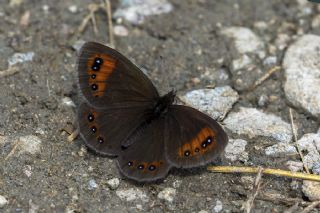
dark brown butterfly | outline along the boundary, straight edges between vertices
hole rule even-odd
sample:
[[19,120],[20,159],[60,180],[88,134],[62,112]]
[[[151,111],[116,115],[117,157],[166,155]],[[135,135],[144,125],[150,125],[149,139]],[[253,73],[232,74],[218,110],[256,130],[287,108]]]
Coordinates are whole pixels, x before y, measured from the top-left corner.
[[78,62],[79,85],[85,100],[79,107],[78,116],[80,134],[88,147],[98,153],[103,155],[116,156],[117,165],[123,175],[140,182],[157,180],[165,177],[171,167],[184,168],[197,167],[211,162],[225,147],[228,141],[227,135],[218,123],[208,116],[190,107],[179,105],[174,105],[175,93],[171,92],[161,97],[156,88],[143,72],[123,55],[111,48],[98,43],[88,42],[82,47]]

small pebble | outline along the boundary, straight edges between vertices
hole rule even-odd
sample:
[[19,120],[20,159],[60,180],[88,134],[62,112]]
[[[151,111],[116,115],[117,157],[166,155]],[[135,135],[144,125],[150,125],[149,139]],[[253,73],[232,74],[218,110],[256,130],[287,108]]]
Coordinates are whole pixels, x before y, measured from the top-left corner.
[[32,61],[35,54],[33,53],[35,52],[28,52],[26,53],[16,53],[8,59],[8,62],[9,66],[12,66],[18,63],[23,63],[28,61]]
[[29,135],[27,136],[23,136],[19,138],[19,153],[26,153],[35,154],[41,151],[41,144],[42,142],[39,137],[33,135]]
[[176,194],[176,190],[173,188],[167,188],[163,189],[163,190],[159,192],[157,197],[160,199],[167,201],[170,203],[174,200]]
[[230,139],[226,148],[225,149],[225,157],[233,162],[239,160],[245,162],[248,160],[248,154],[245,150],[246,144],[247,146],[247,141],[240,139]]
[[113,30],[115,35],[119,36],[124,37],[128,36],[129,32],[128,32],[127,28],[122,25],[117,25],[115,26],[114,26]]
[[137,188],[129,188],[131,189],[118,190],[116,191],[116,195],[122,200],[124,200],[128,202],[136,200],[141,200],[143,202],[147,202],[149,201],[149,197],[144,192]]
[[213,209],[214,212],[217,213],[221,212],[223,209],[223,205],[221,201],[219,199],[218,201],[217,199],[216,204]]
[[113,178],[109,180],[108,179],[107,183],[109,187],[109,188],[113,190],[118,188],[120,184],[120,182],[119,178]]
[[72,100],[70,99],[72,98],[67,97],[63,97],[61,101],[62,105],[69,107],[75,108],[76,106]]
[[6,198],[4,196],[0,195],[0,208],[3,208],[8,202]]
[[319,182],[304,180],[303,182],[302,189],[303,193],[312,201],[316,201],[320,200],[320,182]]
[[70,5],[68,8],[69,12],[73,13],[77,13],[78,11],[78,7],[75,5]]
[[89,190],[93,190],[97,188],[98,186],[95,180],[94,179],[90,179],[92,180],[89,180],[88,187]]

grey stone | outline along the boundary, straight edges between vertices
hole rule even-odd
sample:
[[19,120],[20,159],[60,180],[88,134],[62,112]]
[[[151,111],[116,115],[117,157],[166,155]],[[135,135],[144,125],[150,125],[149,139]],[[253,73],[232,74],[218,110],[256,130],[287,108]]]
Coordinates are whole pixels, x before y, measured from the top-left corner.
[[189,92],[180,98],[187,104],[197,109],[210,115],[214,119],[222,120],[232,107],[234,103],[238,101],[239,97],[238,93],[229,86],[222,87],[218,87],[214,89],[202,89],[196,90]]
[[320,117],[320,72],[320,36],[313,35],[309,34],[310,35],[305,35],[300,38],[288,48],[283,61],[283,65],[285,72],[286,81],[284,85],[284,89],[286,97],[293,105],[297,107],[302,108],[316,117]]
[[176,194],[176,189],[172,188],[164,188],[163,190],[159,192],[157,196],[158,198],[166,201],[170,203],[173,202],[174,199]]
[[302,189],[303,193],[312,201],[316,201],[320,200],[320,182],[310,181],[304,180],[303,182]]
[[113,178],[109,180],[108,179],[107,183],[110,188],[113,189],[113,190],[118,188],[120,184],[120,182],[119,178]]
[[272,114],[267,114],[254,108],[247,108],[241,107],[239,112],[231,112],[224,121],[226,128],[239,135],[245,135],[251,138],[255,138],[259,136],[270,138],[277,142],[290,142],[292,137],[291,125],[284,121],[279,117]]
[[248,160],[248,152],[245,151],[246,145],[247,145],[247,141],[240,139],[230,139],[225,149],[225,157],[230,160],[232,161],[236,161],[239,160],[245,162]]
[[315,164],[320,162],[320,133],[310,133],[302,136],[297,142],[298,145],[301,151],[304,151],[308,153],[304,156],[304,162],[310,170],[311,169],[315,166]]
[[266,148],[265,151],[266,155],[274,156],[278,156],[287,155],[297,154],[297,151],[295,146],[291,144],[287,143],[279,143],[274,145],[273,145]]
[[253,31],[248,28],[242,27],[227,27],[229,28],[225,28],[220,32],[225,35],[233,39],[234,39],[236,49],[237,49],[240,54],[250,53],[254,53],[258,54],[262,58],[266,57],[265,56],[264,44],[262,41]]
[[25,53],[16,53],[8,59],[8,62],[9,66],[12,66],[18,63],[23,63],[28,61],[32,61],[34,56],[34,52],[29,52]]
[[3,208],[8,202],[6,198],[4,196],[0,195],[0,208]]
[[124,200],[128,202],[136,200],[141,200],[143,202],[147,202],[149,201],[149,197],[144,192],[137,188],[129,188],[131,189],[118,190],[116,191],[116,195],[122,200]]
[[42,142],[39,137],[33,135],[29,135],[27,136],[23,136],[19,138],[19,153],[26,153],[35,154],[41,151],[41,144]]
[[173,10],[173,7],[171,3],[170,3],[166,0],[133,0],[129,1],[125,0],[121,0],[123,1],[120,1],[120,6],[113,14],[114,18],[123,18],[125,19],[133,24],[142,24],[146,16],[155,15],[159,15],[163,13],[168,13]]

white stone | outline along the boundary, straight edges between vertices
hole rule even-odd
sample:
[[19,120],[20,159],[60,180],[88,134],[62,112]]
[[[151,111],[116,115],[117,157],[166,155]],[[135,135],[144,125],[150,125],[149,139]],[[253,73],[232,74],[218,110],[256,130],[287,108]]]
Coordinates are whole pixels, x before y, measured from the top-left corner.
[[219,199],[218,201],[217,199],[216,204],[213,209],[215,213],[218,213],[222,211],[223,207],[223,205],[221,201]]
[[287,143],[277,143],[279,144],[275,144],[266,148],[265,151],[266,155],[274,156],[278,156],[289,155],[297,154],[297,151],[295,146],[291,144]]
[[8,62],[9,66],[12,66],[18,63],[23,63],[28,61],[32,61],[34,56],[34,52],[29,52],[25,53],[16,53],[8,59]]
[[310,199],[308,200],[315,201],[319,201],[320,199],[320,182],[319,182],[304,180],[303,182],[302,189],[303,193]]
[[70,5],[68,8],[69,12],[73,13],[77,13],[78,12],[78,8],[77,5]]
[[210,115],[213,119],[222,120],[232,107],[234,103],[238,101],[239,97],[238,93],[229,86],[222,87],[217,87],[214,89],[204,89],[194,90],[189,92],[180,98],[186,103],[186,104]]
[[284,85],[284,89],[286,97],[293,105],[297,107],[302,108],[316,117],[320,117],[320,72],[320,36],[313,35],[309,34],[310,35],[305,35],[300,38],[288,48],[283,61],[283,65],[285,72],[286,81]]
[[236,49],[237,49],[240,54],[250,53],[254,53],[259,54],[263,58],[265,54],[264,49],[264,44],[260,38],[251,30],[249,28],[239,27],[230,27],[222,29],[222,34],[223,34],[233,39],[234,39]]
[[128,36],[129,32],[128,32],[127,28],[122,25],[117,25],[113,27],[114,34],[118,36],[122,36],[123,37]]
[[136,200],[141,200],[143,202],[147,202],[149,201],[149,197],[142,191],[139,189],[135,188],[131,188],[129,189],[122,190],[118,190],[117,189],[116,194],[121,200],[124,200],[128,202]]
[[75,103],[73,102],[71,98],[67,97],[63,97],[61,101],[62,105],[69,107],[74,107],[72,108],[76,107]]
[[166,0],[131,0],[129,1],[121,1],[120,7],[113,14],[114,18],[123,18],[132,23],[133,24],[142,24],[146,16],[155,15],[159,15],[163,13],[168,13],[172,11],[173,7],[171,3],[170,3]]
[[176,189],[172,188],[167,188],[163,189],[163,190],[159,192],[157,197],[160,199],[165,200],[171,203],[174,199],[176,194]]
[[286,165],[289,169],[291,171],[295,172],[302,171],[303,169],[303,163],[300,161],[288,161],[286,164]]
[[27,136],[23,136],[19,138],[19,153],[26,153],[35,154],[41,151],[41,144],[42,142],[39,137],[33,135],[29,135]]
[[250,58],[245,54],[243,55],[239,58],[232,61],[232,69],[235,70],[239,70],[244,68],[252,64],[252,62],[251,58]]
[[247,143],[247,141],[240,139],[230,139],[225,149],[225,156],[226,158],[232,160],[230,161],[235,161],[239,160],[245,162],[248,160],[248,154],[245,150]]
[[241,107],[239,112],[231,112],[224,121],[226,128],[239,135],[245,135],[250,138],[254,138],[260,136],[266,137],[271,139],[277,142],[290,142],[292,137],[291,125],[284,121],[279,117],[272,114],[268,114],[254,108],[247,108]]
[[0,208],[4,207],[8,202],[6,198],[4,196],[0,195]]
[[113,178],[107,181],[108,186],[112,189],[117,189],[119,187],[120,183],[120,182],[119,178]]
[[93,190],[97,188],[98,186],[98,185],[94,179],[90,179],[92,180],[89,180],[88,187],[89,190]]
[[306,151],[307,153],[304,157],[304,162],[310,170],[311,169],[315,166],[316,163],[320,162],[320,133],[310,133],[303,135],[297,142],[297,143],[301,151]]

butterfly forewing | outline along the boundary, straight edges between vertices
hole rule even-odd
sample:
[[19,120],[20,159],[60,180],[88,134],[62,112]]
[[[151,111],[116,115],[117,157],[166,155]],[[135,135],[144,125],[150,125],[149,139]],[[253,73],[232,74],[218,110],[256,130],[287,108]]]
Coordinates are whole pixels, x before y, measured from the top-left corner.
[[87,42],[82,47],[79,55],[78,64],[78,71],[80,90],[88,102],[95,107],[104,108],[115,106],[121,106],[126,105],[135,106],[139,106],[141,102],[149,102],[159,98],[158,92],[146,75],[123,55],[113,49],[98,43],[92,42]]

